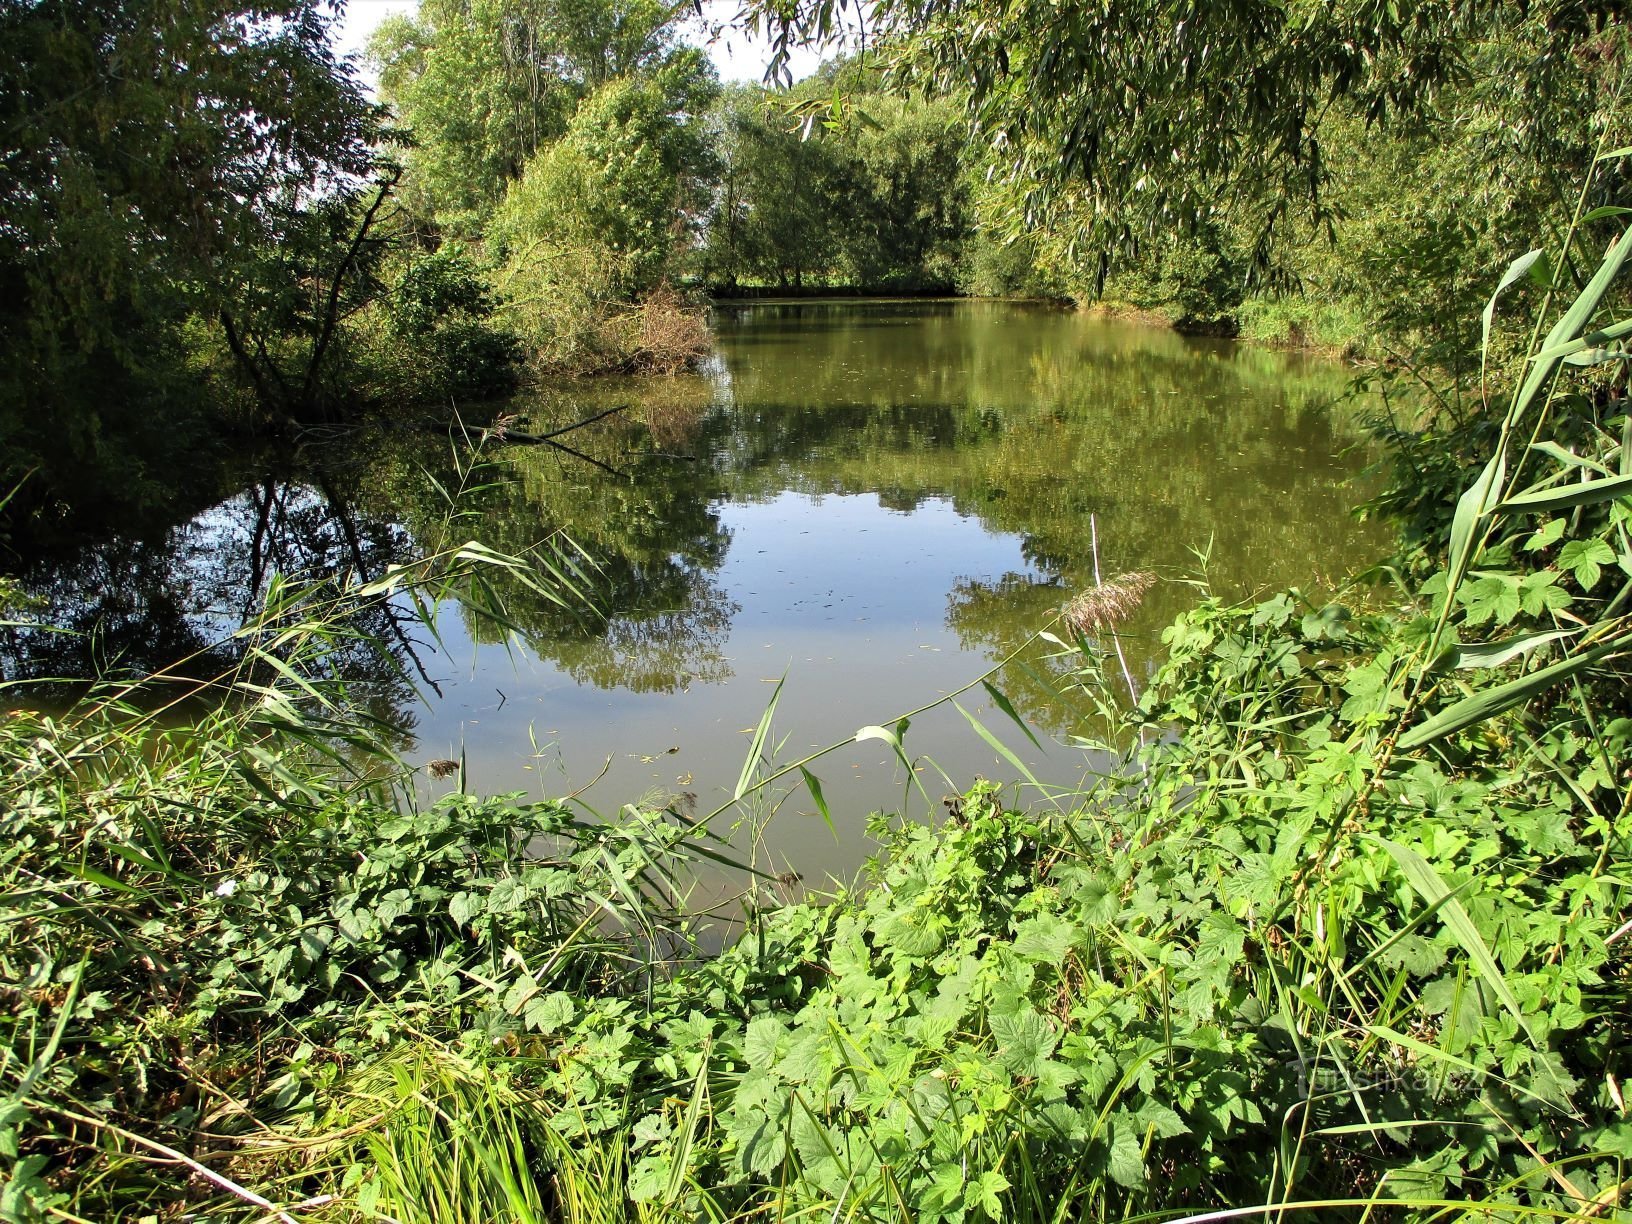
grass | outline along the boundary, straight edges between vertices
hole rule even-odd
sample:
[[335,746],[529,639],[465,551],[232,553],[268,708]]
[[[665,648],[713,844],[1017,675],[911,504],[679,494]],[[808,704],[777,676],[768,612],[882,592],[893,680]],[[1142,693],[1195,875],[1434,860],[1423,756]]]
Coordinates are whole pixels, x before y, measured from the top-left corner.
[[[1167,663],[1125,700],[1109,668],[1116,614],[1142,583],[1112,580],[1038,633],[1078,663],[1077,683],[1114,718],[1107,744],[1134,767],[1030,811],[975,783],[941,825],[871,823],[886,849],[869,887],[788,905],[745,892],[741,938],[708,956],[684,902],[692,870],[732,865],[700,823],[661,809],[587,818],[559,804],[455,794],[420,807],[379,728],[358,719],[335,654],[354,643],[318,593],[275,585],[238,669],[211,682],[222,701],[179,728],[127,688],[102,692],[60,717],[17,711],[0,724],[0,952],[10,1009],[0,1020],[0,1216],[29,1220],[192,1216],[397,1220],[1217,1220],[1311,1212],[1351,1219],[1620,1218],[1632,1171],[1632,1116],[1626,1111],[1631,720],[1628,686],[1632,432],[1605,344],[1621,333],[1623,237],[1573,296],[1555,271],[1556,323],[1536,334],[1495,426],[1440,438],[1457,495],[1442,505],[1433,544],[1396,560],[1394,594],[1369,614],[1283,592],[1233,607],[1207,595],[1166,630]],[[577,601],[593,575],[563,548],[534,565],[465,542],[347,598],[433,600],[456,584],[489,603],[495,570]],[[776,765],[773,697],[727,809],[798,773],[822,807],[817,754]],[[926,706],[856,732],[906,753],[910,723]]]

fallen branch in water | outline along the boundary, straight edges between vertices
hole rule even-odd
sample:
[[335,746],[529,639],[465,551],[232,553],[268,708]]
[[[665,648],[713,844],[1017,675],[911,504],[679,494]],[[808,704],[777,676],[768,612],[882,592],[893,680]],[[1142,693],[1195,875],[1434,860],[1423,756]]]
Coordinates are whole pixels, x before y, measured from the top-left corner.
[[575,423],[555,429],[543,434],[532,434],[512,432],[507,429],[503,418],[492,427],[483,430],[483,435],[505,443],[539,444],[548,442],[567,433],[577,430],[628,408],[628,404],[619,404]]

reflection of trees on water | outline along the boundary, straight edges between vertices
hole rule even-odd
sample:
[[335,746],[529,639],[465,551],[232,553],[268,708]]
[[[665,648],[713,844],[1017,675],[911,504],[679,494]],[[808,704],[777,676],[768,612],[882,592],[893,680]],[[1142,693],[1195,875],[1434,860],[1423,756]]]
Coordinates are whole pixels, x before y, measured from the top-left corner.
[[[973,303],[932,312],[922,327],[899,327],[923,308],[889,305],[849,309],[803,304],[757,307],[761,320],[741,344],[728,332],[721,342],[733,397],[742,408],[711,420],[733,495],[752,500],[793,488],[811,494],[877,492],[883,505],[905,508],[939,497],[994,532],[1013,534],[1042,579],[1019,574],[960,581],[949,594],[947,618],[964,648],[998,659],[1013,650],[1094,574],[1089,517],[1097,518],[1104,573],[1153,567],[1170,579],[1196,571],[1196,550],[1211,551],[1207,577],[1226,595],[1337,578],[1363,539],[1348,510],[1360,494],[1344,485],[1350,465],[1335,457],[1355,442],[1354,407],[1342,407],[1348,375],[1330,364],[1138,327]],[[1194,588],[1170,581],[1152,590],[1121,633],[1137,679],[1163,655],[1160,629],[1195,600]],[[1022,709],[1054,731],[1068,718],[1054,689],[1072,665],[1040,654],[1025,667],[1009,667],[1001,682]]]
[[[475,539],[502,553],[525,557],[561,528],[596,561],[595,602],[604,617],[544,597],[499,569],[486,575],[509,622],[531,647],[580,683],[661,693],[732,675],[723,647],[737,606],[713,579],[731,542],[712,505],[720,493],[711,467],[674,458],[692,442],[700,409],[693,385],[644,419],[632,417],[572,433],[570,443],[583,457],[554,448],[490,447],[479,461],[464,446],[411,435],[350,437],[289,470],[269,475],[194,518],[139,541],[111,535],[21,577],[39,628],[12,628],[0,640],[0,671],[9,679],[142,675],[180,666],[194,680],[225,674],[241,663],[244,648],[232,635],[254,615],[273,575],[296,577],[316,602],[346,616],[357,637],[341,639],[326,664],[370,697],[371,713],[391,712],[397,725],[411,725],[412,676],[434,688],[420,661],[428,636],[402,603],[347,604],[348,590],[458,540]],[[509,631],[469,603],[461,609],[472,640],[495,641]],[[570,417],[584,411],[582,399],[530,405]]]
[[412,556],[413,540],[400,524],[362,509],[354,490],[330,475],[268,475],[193,519],[139,540],[113,534],[80,547],[66,560],[43,560],[17,576],[29,609],[28,624],[9,627],[0,638],[0,672],[9,680],[30,681],[36,694],[67,696],[84,678],[133,679],[167,672],[181,686],[232,676],[253,677],[246,669],[247,640],[237,632],[255,620],[274,574],[297,582],[301,596],[292,613],[302,618],[326,614],[349,630],[333,637],[312,665],[318,676],[343,680],[368,712],[406,730],[414,720],[408,709],[414,688],[405,670],[416,666],[421,645],[413,639],[414,621],[394,604],[356,600],[354,590]]
[[[714,375],[646,384],[610,382],[515,402],[516,430],[539,435],[624,402],[632,407],[565,436],[577,455],[546,446],[486,444],[477,467],[464,444],[416,435],[349,439],[265,479],[157,539],[109,539],[26,583],[45,603],[42,620],[98,631],[94,639],[15,629],[0,644],[0,666],[8,676],[82,675],[112,666],[141,672],[197,650],[203,670],[230,667],[234,647],[219,644],[253,607],[272,573],[299,574],[331,591],[459,539],[523,557],[560,529],[596,561],[598,618],[551,601],[497,571],[490,577],[508,617],[531,649],[579,683],[655,694],[731,678],[727,643],[737,606],[717,580],[731,542],[717,507],[783,494],[869,493],[899,512],[942,500],[994,532],[1013,534],[1034,573],[961,580],[948,595],[947,621],[965,648],[998,658],[1020,643],[1093,574],[1088,517],[1097,517],[1105,574],[1154,566],[1170,577],[1195,565],[1189,549],[1215,542],[1212,580],[1230,593],[1302,581],[1357,547],[1336,453],[1350,436],[1331,407],[1347,381],[1335,368],[1139,328],[1090,323],[1058,312],[983,305],[753,308],[744,329],[724,328]],[[362,629],[390,646],[365,681],[404,717],[416,656],[416,628],[388,606],[364,611]],[[1191,589],[1171,583],[1152,591],[1125,631],[1135,673],[1160,655],[1159,628],[1194,599]],[[1048,678],[1066,667],[1037,660],[1001,679],[1020,708],[1055,731],[1067,721]],[[494,641],[505,631],[469,605],[462,612],[472,640]],[[335,662],[367,673],[369,649],[359,644],[356,659]]]
[[[560,527],[598,563],[597,600],[605,618],[592,621],[536,599],[514,583],[500,591],[509,617],[534,652],[556,664],[578,683],[643,692],[674,692],[694,683],[722,682],[733,674],[724,649],[737,606],[714,580],[731,542],[714,505],[721,493],[710,465],[676,459],[673,454],[690,444],[696,417],[664,386],[660,412],[629,413],[574,432],[569,440],[584,456],[616,469],[616,476],[548,447],[504,447],[495,453],[503,483],[476,502],[461,529],[501,551],[520,553],[536,544],[541,528]],[[475,640],[494,640],[503,630],[467,611],[465,625]],[[580,398],[564,408],[568,412],[591,412]],[[564,406],[548,404],[557,417]]]
[[[797,364],[797,377],[775,365],[777,346],[762,339],[740,351],[724,340],[733,393],[746,408],[713,426],[732,435],[725,454],[734,496],[769,497],[790,486],[812,494],[887,491],[893,505],[940,496],[993,531],[1019,535],[1025,557],[1050,577],[1078,584],[1090,574],[1088,518],[1097,515],[1105,570],[1194,567],[1192,550],[1216,541],[1214,579],[1234,592],[1306,580],[1328,559],[1351,556],[1356,532],[1347,507],[1359,497],[1342,485],[1348,467],[1333,457],[1355,440],[1343,410],[1331,410],[1347,391],[1347,375],[1335,366],[1142,328],[1094,322],[1046,311],[991,311],[972,303],[957,329],[939,315],[920,334],[863,320],[847,331],[837,315],[784,358]],[[858,369],[877,376],[858,383]]]

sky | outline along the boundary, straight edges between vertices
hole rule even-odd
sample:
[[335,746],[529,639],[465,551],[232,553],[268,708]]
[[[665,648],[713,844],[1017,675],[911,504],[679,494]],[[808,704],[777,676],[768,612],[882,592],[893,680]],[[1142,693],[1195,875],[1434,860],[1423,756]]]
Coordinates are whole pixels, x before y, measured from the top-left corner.
[[[765,39],[751,40],[739,32],[728,32],[711,41],[709,27],[727,24],[736,10],[736,0],[705,0],[702,19],[692,18],[684,28],[685,41],[704,47],[709,53],[723,81],[758,83],[762,78],[769,55],[769,46]],[[377,24],[393,13],[412,13],[417,6],[414,0],[347,0],[343,18],[337,32],[336,43],[342,53],[361,52]],[[794,79],[799,79],[814,70],[823,57],[811,49],[797,49],[790,65]],[[373,77],[364,69],[365,80]]]

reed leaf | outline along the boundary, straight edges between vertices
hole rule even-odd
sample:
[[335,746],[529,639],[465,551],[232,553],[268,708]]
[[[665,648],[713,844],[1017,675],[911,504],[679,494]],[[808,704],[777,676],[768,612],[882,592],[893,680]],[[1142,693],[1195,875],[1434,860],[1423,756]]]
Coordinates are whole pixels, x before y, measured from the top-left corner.
[[1555,511],[1596,504],[1632,495],[1632,475],[1621,475],[1549,488],[1529,490],[1505,500],[1493,508],[1495,513],[1534,513]]
[[1426,746],[1523,703],[1564,679],[1576,674],[1602,659],[1632,644],[1632,635],[1623,635],[1555,664],[1493,688],[1478,692],[1448,707],[1402,735],[1396,744],[1400,750],[1407,751]]
[[1448,886],[1427,862],[1413,850],[1388,838],[1368,834],[1368,839],[1381,846],[1390,856],[1411,885],[1429,904],[1438,906],[1446,925],[1454,935],[1481,979],[1508,1010],[1534,1045],[1536,1039],[1522,1010],[1474,923]]

